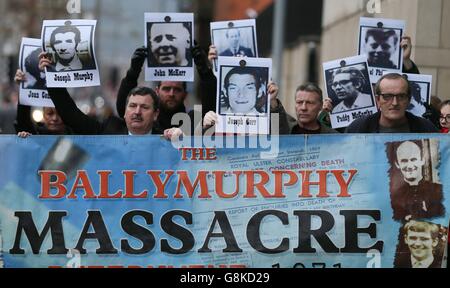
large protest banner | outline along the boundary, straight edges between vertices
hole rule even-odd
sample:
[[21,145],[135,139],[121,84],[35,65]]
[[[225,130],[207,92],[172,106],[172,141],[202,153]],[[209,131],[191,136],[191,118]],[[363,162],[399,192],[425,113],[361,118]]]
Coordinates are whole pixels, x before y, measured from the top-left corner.
[[[87,267],[91,266],[192,267],[408,267],[408,261],[415,257],[430,267],[443,266],[449,220],[450,154],[450,137],[442,135],[405,135],[340,135],[281,137],[272,143],[270,152],[257,148],[175,149],[170,142],[154,136],[142,137],[117,136],[71,137],[36,136],[23,139],[13,136],[0,136],[0,223],[3,267]],[[425,243],[420,249],[414,248],[417,237]]]

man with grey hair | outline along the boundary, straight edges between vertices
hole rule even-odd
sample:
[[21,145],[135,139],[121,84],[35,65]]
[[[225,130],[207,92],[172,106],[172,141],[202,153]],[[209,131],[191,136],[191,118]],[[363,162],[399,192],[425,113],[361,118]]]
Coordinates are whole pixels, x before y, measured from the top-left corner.
[[355,67],[346,67],[337,69],[333,72],[330,85],[336,96],[339,103],[332,109],[332,113],[338,113],[373,106],[372,95],[363,92],[365,85],[366,87],[367,82],[362,72]]
[[297,117],[296,125],[290,129],[291,134],[319,134],[338,133],[338,132],[322,124],[318,121],[318,117],[323,105],[323,94],[321,89],[315,84],[311,83],[307,83],[298,87],[296,90],[295,99],[296,119]]

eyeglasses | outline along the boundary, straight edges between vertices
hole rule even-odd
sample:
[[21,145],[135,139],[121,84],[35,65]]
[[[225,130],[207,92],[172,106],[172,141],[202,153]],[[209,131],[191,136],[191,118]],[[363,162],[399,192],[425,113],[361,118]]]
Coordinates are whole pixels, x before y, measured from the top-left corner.
[[383,99],[383,100],[388,102],[393,101],[394,96],[399,102],[403,102],[409,99],[409,96],[406,94],[380,94],[380,95]]
[[344,86],[352,82],[351,80],[340,80],[342,81],[337,81],[332,83],[331,85],[334,89],[335,88],[339,85],[342,86]]
[[450,114],[443,116],[442,114],[439,118],[440,122],[443,122],[450,123]]

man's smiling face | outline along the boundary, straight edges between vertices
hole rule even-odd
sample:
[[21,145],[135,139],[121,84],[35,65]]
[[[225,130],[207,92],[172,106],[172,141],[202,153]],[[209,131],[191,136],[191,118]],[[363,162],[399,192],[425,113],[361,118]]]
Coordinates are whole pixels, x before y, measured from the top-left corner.
[[258,91],[257,92],[256,82],[253,75],[249,74],[235,74],[230,77],[228,88],[227,87],[227,91],[229,102],[231,108],[234,113],[246,113],[251,111],[255,107],[257,95]]

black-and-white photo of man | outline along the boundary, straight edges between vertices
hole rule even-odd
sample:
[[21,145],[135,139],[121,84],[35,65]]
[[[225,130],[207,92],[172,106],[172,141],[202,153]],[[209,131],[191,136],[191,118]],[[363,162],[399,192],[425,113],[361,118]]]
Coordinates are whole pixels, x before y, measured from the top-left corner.
[[254,58],[228,57],[218,57],[218,80],[216,99],[216,110],[217,118],[214,125],[216,133],[227,133],[251,135],[266,135],[270,133],[270,109],[272,96],[276,97],[278,88],[270,81],[272,65],[272,59],[268,58]]
[[149,59],[149,67],[174,67],[178,66],[183,67],[192,66],[192,58],[190,50],[192,45],[191,26],[191,22],[187,22],[183,23],[147,23],[148,35]]
[[[89,70],[96,69],[95,63],[90,55],[88,46],[84,50],[88,50],[82,53],[81,49],[82,35],[81,31],[77,26],[73,25],[71,21],[66,21],[64,26],[60,26],[53,30],[50,35],[50,46],[53,52],[54,57],[53,62],[56,64],[48,70],[52,72],[68,71]],[[86,39],[90,39],[90,35],[83,35],[86,43],[90,42]]]
[[48,95],[46,75],[45,71],[41,71],[39,68],[39,56],[42,52],[42,43],[41,39],[23,37],[21,42],[19,60],[19,67],[14,78],[19,85],[19,103],[25,106],[54,107],[53,103]]
[[47,90],[45,76],[45,72],[39,69],[39,55],[43,50],[40,48],[36,48],[25,58],[24,67],[25,73],[27,73],[26,82],[24,82],[24,88],[28,89]]
[[403,52],[401,48],[401,45],[403,34],[405,27],[405,21],[392,19],[370,18],[362,17],[360,18],[359,51],[358,55],[366,55],[368,64],[371,69],[372,83],[377,78],[381,77],[381,72],[387,70],[393,72],[402,70],[403,60]]
[[445,209],[443,202],[443,186],[438,182],[436,168],[438,166],[437,145],[436,141],[426,140],[421,141],[409,141],[389,143],[387,145],[388,158],[391,165],[390,174],[390,181],[391,203],[393,210],[393,218],[396,220],[407,220],[423,218],[431,218],[445,215]]
[[228,42],[228,48],[219,54],[219,56],[239,56],[254,57],[254,56],[251,49],[241,45],[241,34],[240,29],[236,28],[231,28],[226,30],[226,38]]
[[407,78],[410,84],[411,98],[410,104],[407,108],[407,111],[419,117],[426,117],[427,109],[431,102],[431,90],[433,78],[432,75],[416,74],[403,74]]
[[373,98],[371,94],[369,77],[367,70],[363,65],[354,65],[340,68],[331,71],[328,84],[328,90],[332,92],[332,97],[333,107],[332,113],[340,113],[373,106]]
[[[407,111],[417,116],[421,117],[425,114],[426,110],[426,106],[423,104],[428,102],[426,93],[427,89],[426,84],[425,85],[418,83],[414,82],[410,82],[411,92],[411,100]],[[423,92],[426,95],[422,96]]]
[[259,67],[238,67],[240,66],[230,69],[222,68],[222,72],[227,74],[226,75],[223,82],[223,86],[221,98],[220,114],[227,115],[262,115],[266,113],[267,99],[267,95],[266,90],[268,69]]
[[411,220],[404,225],[401,229],[394,264],[394,268],[441,268],[444,255],[445,246],[447,245],[447,229],[439,225],[433,223],[420,221]]
[[246,20],[211,22],[211,34],[212,44],[217,50],[217,56],[234,57],[258,57],[256,34],[256,23],[255,19],[248,19]]
[[393,29],[381,29],[376,28],[372,29],[367,29],[364,39],[365,49],[361,52],[367,54],[368,58],[368,64],[370,67],[374,67],[390,69],[399,69],[398,56],[397,56],[399,49],[400,38],[399,34]]

